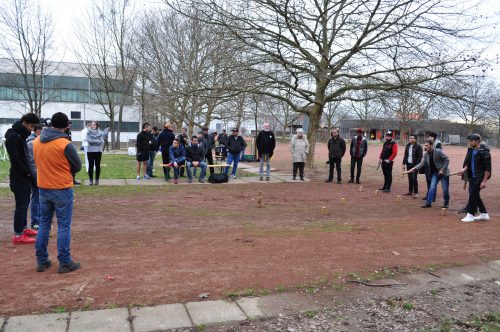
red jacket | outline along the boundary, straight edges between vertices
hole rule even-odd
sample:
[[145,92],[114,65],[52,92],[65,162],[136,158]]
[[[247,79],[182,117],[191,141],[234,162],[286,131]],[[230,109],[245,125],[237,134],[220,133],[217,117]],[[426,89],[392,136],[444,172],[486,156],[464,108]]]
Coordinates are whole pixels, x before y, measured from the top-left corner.
[[382,150],[380,154],[379,159],[386,160],[394,161],[397,155],[398,147],[397,143],[393,140],[389,141],[385,141],[383,145]]

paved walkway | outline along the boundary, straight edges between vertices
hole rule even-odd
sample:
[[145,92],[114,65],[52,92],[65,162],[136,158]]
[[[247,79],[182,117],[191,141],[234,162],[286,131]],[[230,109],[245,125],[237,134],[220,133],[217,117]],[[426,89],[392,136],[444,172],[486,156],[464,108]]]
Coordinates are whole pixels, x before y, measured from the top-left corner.
[[[330,290],[321,295],[322,300],[316,295],[304,295],[297,293],[287,293],[258,297],[242,298],[236,301],[223,300],[194,302],[170,304],[147,307],[111,309],[90,311],[79,311],[67,313],[23,316],[0,318],[0,332],[35,331],[70,332],[90,331],[97,332],[136,332],[165,330],[177,328],[188,328],[211,324],[243,321],[249,319],[295,313],[322,308],[334,299],[339,300],[343,292]],[[397,283],[401,287],[371,287],[355,284],[348,290],[344,291],[346,301],[354,301],[360,298],[373,298],[377,296],[407,296],[417,292],[439,288],[449,288],[483,280],[495,279],[500,288],[500,260],[475,265],[447,268],[428,274],[423,272],[403,275],[396,280],[381,280],[371,282],[380,284],[389,283]]]
[[[163,177],[155,177],[148,180],[141,178],[140,180],[132,179],[100,179],[99,185],[106,186],[140,185],[145,186],[174,185],[173,180],[168,182],[164,181]],[[294,181],[291,174],[279,173],[272,172],[269,182],[265,181],[261,182],[258,176],[240,176],[235,179],[229,178],[229,182],[226,184],[237,184],[260,183],[264,184],[268,183],[301,182],[298,178]],[[238,167],[249,173],[259,173],[259,168],[249,164],[240,163]],[[189,184],[186,177],[179,179],[178,185],[203,185],[197,181],[197,179],[193,178],[193,183]],[[10,184],[6,183],[0,183],[0,187],[8,188]],[[89,180],[85,180],[81,182],[85,185],[89,185]],[[208,181],[208,173],[205,179],[205,184],[210,184]],[[304,178],[304,182],[310,182],[310,179]],[[84,175],[80,171],[79,176],[81,179]],[[271,170],[275,172],[275,169]]]

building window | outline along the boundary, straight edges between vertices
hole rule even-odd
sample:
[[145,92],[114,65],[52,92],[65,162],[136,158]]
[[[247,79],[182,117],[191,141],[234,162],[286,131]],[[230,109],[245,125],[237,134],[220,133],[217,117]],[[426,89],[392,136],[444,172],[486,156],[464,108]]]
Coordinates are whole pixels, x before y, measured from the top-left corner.
[[71,112],[71,119],[81,119],[81,112],[73,111],[75,112]]

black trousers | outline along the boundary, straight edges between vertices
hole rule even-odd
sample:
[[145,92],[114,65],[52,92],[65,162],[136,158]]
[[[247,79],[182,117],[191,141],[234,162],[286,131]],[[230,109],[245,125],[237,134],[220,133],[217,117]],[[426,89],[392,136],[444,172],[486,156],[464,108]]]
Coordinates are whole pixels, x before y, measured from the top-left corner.
[[87,156],[89,164],[89,169],[88,173],[90,182],[91,181],[93,181],[93,174],[94,166],[96,171],[95,177],[96,181],[99,181],[101,169],[100,165],[101,165],[102,152],[87,152]]
[[[409,189],[408,193],[418,194],[418,179],[417,181],[418,172],[407,173],[408,179]],[[407,163],[407,165],[406,165],[408,170],[414,167],[417,164],[411,163]]]
[[[212,150],[209,150],[205,156],[206,161],[208,165],[213,165],[214,163],[213,161]],[[210,174],[214,174],[215,172],[214,167],[209,167],[209,170]]]
[[[163,164],[169,164],[170,162],[169,147],[162,147],[162,160]],[[170,179],[170,167],[167,167],[163,166],[164,175],[165,179]]]
[[333,180],[334,168],[336,168],[337,174],[337,181],[341,182],[341,158],[331,158],[330,156],[329,161],[329,174],[328,178],[329,180]]
[[27,216],[30,200],[32,185],[28,183],[19,182],[11,178],[10,187],[11,190],[14,194],[15,201],[14,222],[14,231],[16,235],[22,235],[24,230],[27,226]]
[[482,179],[475,178],[471,178],[469,181],[469,197],[467,205],[467,212],[474,215],[479,208],[479,213],[487,213],[486,209],[480,195],[481,188],[480,187]]
[[293,177],[295,178],[297,174],[297,170],[299,170],[299,174],[301,179],[303,179],[304,175],[304,172],[305,162],[293,162]]
[[355,157],[351,157],[351,169],[350,167],[351,173],[351,180],[354,180],[354,171],[355,167],[357,167],[356,180],[359,180],[360,178],[363,160],[363,157],[361,157],[357,159]]
[[388,163],[384,161],[382,161],[382,169],[384,177],[384,184],[383,189],[387,189],[390,190],[392,183],[392,176],[393,162],[391,161]]

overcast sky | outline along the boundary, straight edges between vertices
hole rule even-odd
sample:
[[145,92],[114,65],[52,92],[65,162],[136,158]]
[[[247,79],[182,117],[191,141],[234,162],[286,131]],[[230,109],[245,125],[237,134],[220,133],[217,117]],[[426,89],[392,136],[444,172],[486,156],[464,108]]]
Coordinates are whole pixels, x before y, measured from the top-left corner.
[[[77,60],[71,49],[70,45],[74,42],[73,37],[74,22],[80,20],[91,6],[93,0],[40,0],[45,8],[49,9],[53,16],[55,27],[55,46],[58,50],[65,50],[64,53],[61,51],[59,55],[63,61],[72,62],[76,62]],[[483,0],[482,7],[478,10],[485,16],[491,16],[491,30],[495,38],[488,49],[488,59],[495,59],[494,70],[487,72],[487,75],[493,78],[500,85],[500,65],[498,61],[500,50],[500,0]],[[164,5],[161,0],[130,0],[138,11],[145,8]],[[460,4],[464,0],[455,0]]]

